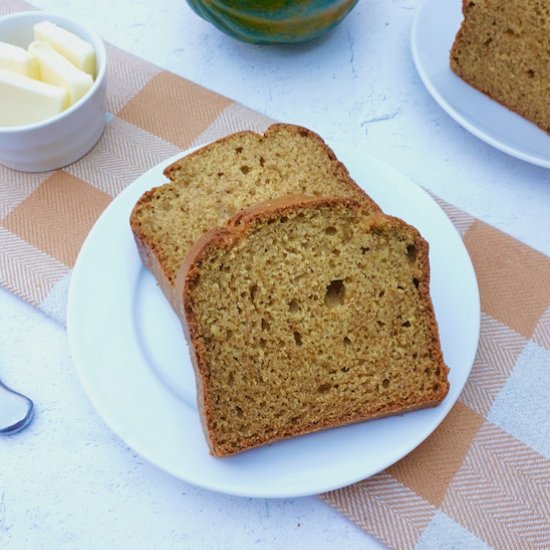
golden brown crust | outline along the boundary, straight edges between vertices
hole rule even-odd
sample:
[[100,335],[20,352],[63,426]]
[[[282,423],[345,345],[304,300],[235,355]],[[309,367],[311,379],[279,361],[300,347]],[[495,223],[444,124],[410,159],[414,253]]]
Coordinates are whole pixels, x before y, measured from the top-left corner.
[[511,111],[513,111],[534,124],[544,131],[550,134],[550,127],[538,120],[526,109],[507,101],[503,96],[499,97],[489,89],[482,85],[480,81],[467,74],[459,64],[460,50],[466,46],[466,37],[471,31],[471,21],[468,13],[476,8],[475,4],[470,0],[462,0],[462,9],[463,19],[453,42],[449,55],[449,61],[451,69],[456,75],[470,86]]
[[140,210],[145,207],[158,188],[158,186],[147,191],[142,195],[133,208],[129,218],[131,228],[141,260],[145,266],[155,277],[160,287],[167,299],[171,302],[173,297],[173,288],[166,276],[162,263],[159,259],[160,255],[156,249],[156,244],[148,239],[140,227],[140,222],[139,218]]
[[[306,206],[345,204],[353,208],[360,209],[364,207],[361,202],[356,200],[336,197],[323,197],[317,198],[300,195],[288,195],[286,196],[261,202],[241,211],[227,221],[226,226],[211,229],[195,242],[189,251],[176,277],[173,296],[170,301],[174,310],[179,314],[183,312],[182,299],[185,304],[185,294],[192,286],[190,282],[197,278],[200,271],[200,263],[204,257],[212,248],[221,247],[228,247],[233,241],[245,236],[247,228],[253,223],[282,215],[289,210]],[[404,221],[398,220],[402,223],[406,225]]]
[[209,413],[212,409],[212,402],[210,393],[204,388],[208,387],[209,374],[205,348],[199,334],[198,326],[192,310],[189,306],[186,297],[200,276],[200,269],[196,263],[212,247],[224,242],[231,237],[231,232],[225,228],[214,228],[206,233],[196,242],[188,253],[177,277],[171,305],[178,316],[182,325],[185,336],[188,342],[191,355],[191,361],[194,371],[197,393],[197,404],[205,436],[212,454],[216,454],[216,442],[211,437],[211,432],[208,423]]
[[[322,138],[315,133],[303,127],[286,124],[272,124],[263,135],[250,131],[246,131],[235,133],[209,144],[178,160],[164,170],[164,175],[171,180],[175,178],[174,174],[180,169],[182,162],[194,156],[200,155],[211,147],[231,141],[237,141],[243,136],[256,136],[265,139],[282,130],[298,134],[319,144],[330,160],[336,163],[336,171],[340,173],[342,183],[355,195],[358,200],[362,200],[371,210],[381,212],[380,208],[351,178],[347,169],[338,159]],[[130,217],[130,224],[137,246],[139,253],[144,264],[154,275],[167,298],[172,302],[172,295],[175,289],[176,277],[169,276],[169,269],[165,262],[158,242],[147,237],[140,225],[140,214],[147,208],[163,185],[153,188],[142,195],[132,210]]]
[[281,215],[290,210],[298,209],[302,207],[325,206],[329,206],[339,204],[345,204],[350,208],[361,209],[363,206],[361,202],[354,199],[350,199],[337,197],[312,197],[305,195],[289,195],[281,197],[258,203],[238,213],[229,220],[226,226],[237,231],[259,221],[268,220]]
[[503,100],[494,96],[491,92],[479,86],[476,82],[464,75],[460,74],[459,70],[453,60],[451,64],[451,68],[456,75],[473,88],[482,93],[494,101],[498,103],[507,109],[521,115],[522,117],[536,125],[539,128],[549,134],[550,134],[550,128],[542,124],[533,118],[527,115],[528,114],[521,113],[511,105],[507,103]]
[[[314,141],[318,144],[332,162],[336,163],[334,169],[339,174],[341,182],[357,199],[362,200],[371,211],[381,212],[380,208],[351,178],[347,169],[336,157],[334,153],[321,137],[306,128],[288,124],[272,124],[263,135],[250,131],[245,131],[232,134],[207,145],[180,159],[173,163],[164,170],[164,176],[173,181],[182,164],[190,158],[200,155],[211,148],[227,142],[237,141],[244,136],[253,136],[266,139],[280,131],[286,131]],[[130,217],[130,224],[142,261],[157,279],[166,297],[170,300],[175,288],[176,271],[172,272],[166,257],[163,253],[159,241],[149,237],[141,226],[141,213],[146,211],[163,185],[149,190],[142,195],[132,210]]]
[[337,422],[321,422],[307,426],[302,429],[292,431],[290,430],[286,433],[279,432],[276,436],[265,438],[252,438],[243,440],[241,445],[238,449],[232,448],[227,448],[216,445],[209,437],[208,440],[211,450],[212,456],[222,457],[231,456],[247,450],[266,445],[274,442],[292,438],[324,430],[391,416],[396,416],[421,409],[435,407],[439,405],[447,393],[446,391],[444,396],[435,398],[433,401],[423,401],[419,403],[402,406],[397,410],[387,410],[383,409],[375,413],[370,413],[358,414],[353,417],[343,418]]
[[[359,202],[347,199],[333,198],[322,198],[318,199],[301,196],[289,196],[263,202],[243,211],[228,221],[227,227],[213,228],[196,241],[188,253],[182,266],[177,276],[174,291],[170,296],[169,300],[181,323],[191,351],[191,359],[196,379],[198,407],[205,434],[212,454],[216,456],[227,456],[239,451],[227,452],[220,448],[210,434],[209,418],[212,408],[212,396],[205,390],[209,376],[206,350],[199,336],[199,330],[193,310],[189,305],[189,296],[200,275],[200,263],[210,250],[217,247],[229,247],[231,243],[245,235],[248,225],[259,219],[282,214],[289,209],[305,205],[347,203],[360,206]],[[246,448],[262,445],[264,442],[258,442]]]
[[449,388],[449,383],[447,377],[449,370],[445,363],[441,349],[439,331],[430,294],[430,278],[431,274],[429,260],[429,245],[427,241],[423,239],[417,229],[410,225],[400,218],[384,215],[386,219],[390,220],[415,233],[415,245],[419,251],[418,258],[422,263],[422,270],[425,276],[419,281],[418,288],[420,297],[429,313],[428,316],[430,327],[430,331],[434,345],[432,347],[432,359],[434,363],[438,365],[442,373],[440,390],[438,394],[440,398],[433,397],[441,401],[447,395]]
[[301,196],[290,196],[264,202],[241,212],[228,221],[226,228],[214,228],[197,241],[188,254],[178,274],[172,305],[179,316],[192,351],[192,362],[197,382],[198,403],[205,432],[212,454],[216,456],[227,456],[271,442],[325,429],[438,405],[448,393],[449,386],[447,378],[448,369],[444,362],[439,343],[439,334],[429,293],[429,275],[428,244],[415,229],[400,219],[380,214],[371,215],[372,224],[398,224],[414,234],[414,240],[425,276],[419,285],[420,299],[425,303],[430,319],[430,331],[433,342],[432,361],[440,368],[440,384],[438,389],[433,391],[430,400],[423,396],[421,400],[410,399],[376,411],[371,411],[340,418],[337,422],[323,421],[297,429],[292,427],[273,436],[243,439],[237,448],[220,445],[212,436],[211,413],[213,406],[213,397],[208,390],[209,374],[207,351],[200,336],[200,331],[194,311],[191,306],[193,289],[201,277],[201,263],[214,248],[229,248],[240,239],[245,238],[249,229],[252,225],[284,215],[292,210],[307,207],[343,204],[359,213],[364,207],[360,201],[342,198],[312,198]]

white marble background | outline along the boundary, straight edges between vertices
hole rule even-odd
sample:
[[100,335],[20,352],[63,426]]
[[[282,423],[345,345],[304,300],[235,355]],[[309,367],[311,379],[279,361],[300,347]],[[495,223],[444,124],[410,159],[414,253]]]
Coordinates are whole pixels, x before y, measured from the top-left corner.
[[[342,25],[325,38],[303,46],[260,47],[235,42],[195,16],[182,0],[34,0],[35,6],[84,21],[117,46],[237,100],[276,119],[309,126],[330,142],[353,146],[387,162],[439,196],[550,255],[550,171],[513,159],[474,138],[445,114],[424,89],[414,69],[409,46],[415,0],[362,0]],[[29,394],[37,404],[37,418],[26,432],[0,440],[0,548],[26,549],[119,548],[295,548],[377,548],[378,544],[335,511],[314,498],[278,500],[258,500],[230,497],[205,491],[176,480],[145,463],[114,436],[95,413],[78,382],[69,353],[65,329],[0,288],[0,375],[7,383]]]

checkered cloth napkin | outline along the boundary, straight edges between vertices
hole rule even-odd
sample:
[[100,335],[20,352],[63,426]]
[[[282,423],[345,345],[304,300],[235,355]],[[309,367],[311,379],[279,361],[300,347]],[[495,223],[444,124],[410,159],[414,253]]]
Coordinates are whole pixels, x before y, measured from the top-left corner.
[[[391,548],[550,548],[550,259],[478,219],[439,201],[463,237],[474,264],[480,285],[482,314],[480,344],[472,374],[457,404],[434,434],[408,456],[384,472],[349,487],[319,496]],[[84,238],[109,201],[146,170],[178,152],[242,129],[262,131],[273,121],[234,102],[113,47],[108,47],[109,62],[108,121],[106,131],[94,149],[78,162],[55,172],[36,174],[19,173],[0,166],[0,284],[64,324],[67,292],[71,271]],[[2,0],[0,15],[34,8],[20,0]]]

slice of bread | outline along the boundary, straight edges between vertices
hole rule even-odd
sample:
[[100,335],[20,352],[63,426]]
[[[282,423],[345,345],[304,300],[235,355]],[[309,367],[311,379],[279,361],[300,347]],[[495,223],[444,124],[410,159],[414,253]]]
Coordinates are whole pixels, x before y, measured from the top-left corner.
[[451,50],[450,61],[452,70],[470,85],[536,124],[545,131],[550,132],[550,9],[549,0],[463,0],[462,8],[464,18]]
[[270,127],[263,136],[252,132],[237,133],[211,144],[176,162],[165,170],[165,174],[172,182],[145,192],[132,211],[130,222],[143,261],[156,277],[169,300],[172,292],[176,274],[193,242],[208,230],[224,224],[227,219],[241,210],[261,201],[292,194],[352,197],[362,200],[371,211],[379,211],[378,207],[350,177],[347,170],[318,135],[304,128],[288,125],[278,124]]
[[444,363],[429,288],[428,246],[416,230],[401,220],[381,214],[372,214],[363,201],[339,198],[288,197],[255,206],[233,217],[225,227],[211,230],[194,244],[177,276],[174,309],[178,312],[190,343],[197,382],[199,408],[212,455],[224,456],[295,435],[439,404],[448,392],[447,368]]

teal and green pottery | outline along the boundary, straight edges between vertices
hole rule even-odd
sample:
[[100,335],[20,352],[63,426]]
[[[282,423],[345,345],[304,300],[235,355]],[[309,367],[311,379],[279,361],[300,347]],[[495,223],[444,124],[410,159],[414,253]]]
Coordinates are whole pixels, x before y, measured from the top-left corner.
[[308,41],[319,36],[339,23],[351,10],[358,0],[208,0],[188,0],[189,4],[198,15],[216,26],[220,30],[237,39],[243,41],[261,44],[276,43],[291,43]]

